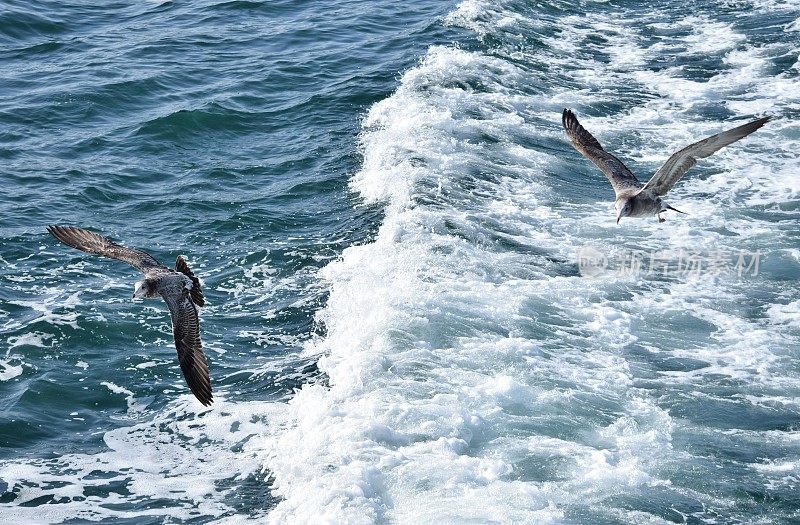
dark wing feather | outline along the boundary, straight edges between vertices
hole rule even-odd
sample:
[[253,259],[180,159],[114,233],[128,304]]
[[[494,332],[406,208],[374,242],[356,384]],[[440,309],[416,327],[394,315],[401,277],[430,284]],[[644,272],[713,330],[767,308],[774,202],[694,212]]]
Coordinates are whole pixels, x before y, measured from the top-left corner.
[[197,308],[190,298],[189,290],[183,289],[181,293],[174,294],[162,293],[163,298],[170,309],[174,338],[180,366],[189,388],[199,401],[205,406],[211,405],[213,401],[208,366],[202,348],[199,332],[199,321]]
[[653,196],[664,196],[690,168],[696,164],[697,159],[708,157],[722,148],[749,135],[764,125],[772,117],[764,117],[743,125],[709,137],[688,146],[673,154],[645,185],[641,191],[649,193]]
[[192,288],[190,291],[191,298],[194,303],[201,307],[205,305],[204,297],[199,279],[194,274],[189,267],[186,261],[182,256],[178,256],[176,260],[175,269],[179,272],[189,277],[192,282]]
[[111,258],[125,262],[144,273],[151,269],[166,268],[151,256],[145,252],[128,248],[117,244],[105,237],[77,227],[51,225],[46,229],[58,240],[67,245],[82,251]]
[[596,138],[583,128],[572,111],[564,109],[562,116],[562,124],[573,147],[581,153],[598,167],[607,177],[617,196],[622,191],[641,188],[641,184],[629,169],[617,158],[604,150]]

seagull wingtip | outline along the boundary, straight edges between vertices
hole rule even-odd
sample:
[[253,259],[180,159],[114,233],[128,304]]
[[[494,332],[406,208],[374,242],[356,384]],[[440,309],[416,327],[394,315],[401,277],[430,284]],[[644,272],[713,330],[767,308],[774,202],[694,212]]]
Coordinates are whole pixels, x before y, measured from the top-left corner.
[[769,114],[764,116],[763,116],[752,121],[744,125],[749,126],[755,129],[759,129],[760,128],[769,122],[775,119],[777,116]]
[[214,403],[213,396],[212,392],[210,390],[210,386],[208,386],[208,390],[201,392],[193,392],[197,400],[205,407],[209,407]]
[[48,233],[57,239],[61,240],[61,235],[63,235],[64,227],[59,225],[51,224],[53,225],[46,225],[46,229]]
[[569,128],[568,123],[574,120],[575,120],[575,116],[573,112],[568,108],[564,108],[562,112],[562,124],[565,128]]

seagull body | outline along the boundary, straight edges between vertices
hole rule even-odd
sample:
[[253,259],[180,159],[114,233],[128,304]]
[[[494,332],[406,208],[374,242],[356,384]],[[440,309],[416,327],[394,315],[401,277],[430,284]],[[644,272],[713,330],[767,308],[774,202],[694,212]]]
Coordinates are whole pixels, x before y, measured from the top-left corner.
[[202,404],[208,406],[213,402],[208,368],[199,335],[199,325],[198,308],[205,303],[199,279],[194,275],[183,257],[177,256],[175,269],[168,268],[145,252],[128,248],[117,244],[105,237],[77,227],[61,226],[48,226],[48,231],[62,243],[85,252],[103,256],[126,262],[144,274],[144,279],[135,284],[134,298],[162,298],[169,307],[172,321],[174,339],[180,366],[188,385],[193,393]]
[[662,198],[699,159],[708,157],[723,147],[743,138],[763,126],[772,117],[764,117],[721,133],[706,138],[688,146],[672,154],[665,163],[646,184],[642,185],[632,172],[617,158],[604,150],[598,141],[586,130],[580,124],[572,111],[564,109],[562,116],[562,124],[573,147],[596,165],[606,176],[614,189],[616,197],[615,206],[617,213],[617,224],[622,217],[648,217],[656,214],[660,223],[665,221],[661,214],[668,210],[684,213],[663,202]]

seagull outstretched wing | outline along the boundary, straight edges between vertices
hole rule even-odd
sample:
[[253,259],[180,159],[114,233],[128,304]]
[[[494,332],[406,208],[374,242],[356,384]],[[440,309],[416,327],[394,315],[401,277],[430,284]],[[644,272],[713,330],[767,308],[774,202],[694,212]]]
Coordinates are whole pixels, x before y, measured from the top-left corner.
[[625,190],[637,190],[643,186],[628,168],[617,158],[604,150],[596,138],[583,128],[572,111],[564,108],[562,115],[562,124],[573,147],[581,153],[592,162],[605,174],[612,186],[617,196]]
[[199,332],[199,321],[197,309],[191,298],[190,292],[186,287],[179,292],[173,293],[165,292],[161,294],[170,311],[172,322],[174,339],[180,366],[189,388],[199,401],[206,406],[210,405],[213,401],[208,366],[202,348]]
[[642,189],[641,193],[649,193],[653,198],[665,195],[691,167],[695,165],[698,159],[708,157],[722,148],[749,135],[764,125],[772,118],[768,116],[706,138],[684,148],[673,154],[645,185]]
[[48,231],[57,239],[67,245],[82,251],[111,258],[125,262],[144,273],[152,269],[165,267],[150,255],[142,251],[128,248],[117,244],[105,237],[78,227],[52,225],[47,227]]

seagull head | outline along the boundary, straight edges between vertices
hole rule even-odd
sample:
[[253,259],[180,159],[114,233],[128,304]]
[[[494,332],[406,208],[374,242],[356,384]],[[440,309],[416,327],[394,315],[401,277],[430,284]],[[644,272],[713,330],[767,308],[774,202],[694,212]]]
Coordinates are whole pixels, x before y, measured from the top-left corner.
[[135,284],[135,288],[133,298],[141,298],[146,296],[147,288],[144,281],[137,281]]
[[617,224],[619,224],[620,219],[623,217],[627,217],[631,215],[633,207],[632,199],[620,199],[615,203],[615,207],[617,211]]

